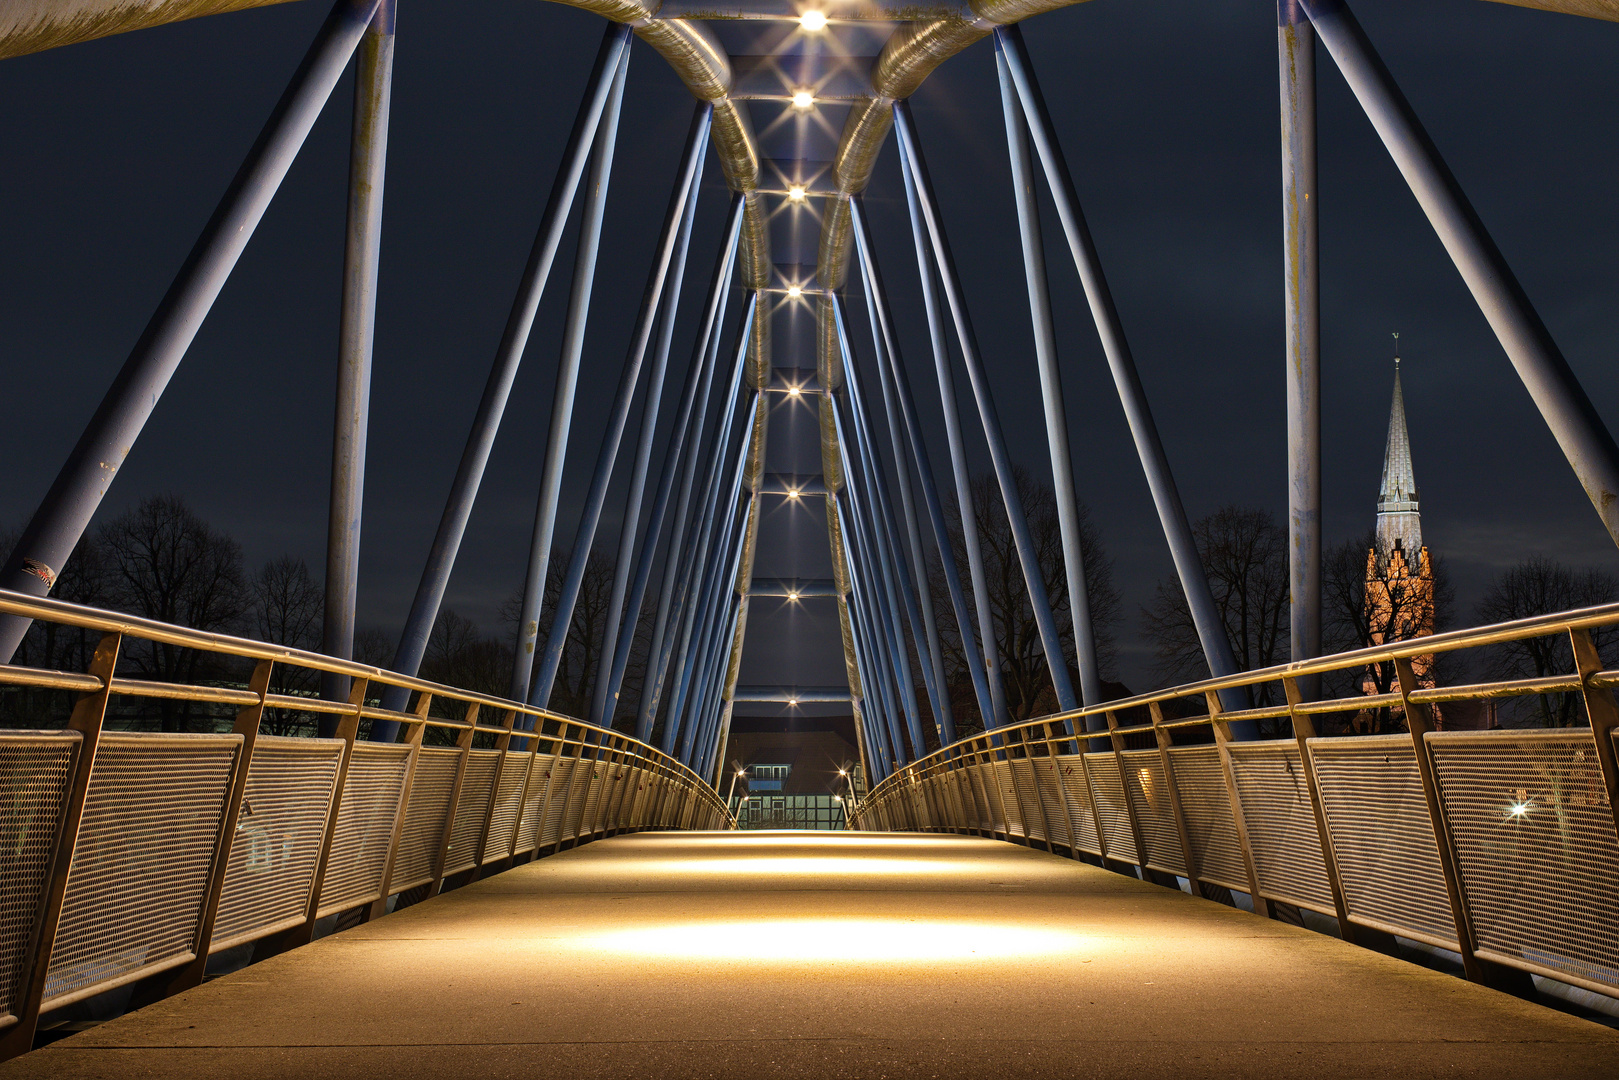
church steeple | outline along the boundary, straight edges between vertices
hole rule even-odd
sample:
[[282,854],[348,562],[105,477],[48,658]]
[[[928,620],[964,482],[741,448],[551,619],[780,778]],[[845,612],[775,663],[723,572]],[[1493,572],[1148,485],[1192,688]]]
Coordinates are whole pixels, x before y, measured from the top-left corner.
[[1400,360],[1396,354],[1394,384],[1384,467],[1378,502],[1377,535],[1379,549],[1386,554],[1397,546],[1403,549],[1409,559],[1414,559],[1422,547],[1418,494],[1411,457],[1400,375]]

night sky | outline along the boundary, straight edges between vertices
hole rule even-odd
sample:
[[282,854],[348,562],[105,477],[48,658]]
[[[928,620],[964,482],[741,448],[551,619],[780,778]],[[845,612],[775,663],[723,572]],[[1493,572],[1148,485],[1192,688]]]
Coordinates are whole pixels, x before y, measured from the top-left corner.
[[[1275,5],[1267,0],[1093,0],[1024,26],[1190,516],[1236,502],[1285,513],[1282,286]],[[31,513],[150,316],[327,11],[311,0],[143,31],[0,62],[3,230],[0,529],[19,527]],[[407,610],[602,30],[599,18],[535,0],[401,0],[361,568],[360,623],[396,630]],[[1533,553],[1619,572],[1619,556],[1400,176],[1323,50],[1319,60],[1326,542],[1359,535],[1373,523],[1392,377],[1390,332],[1398,331],[1426,542],[1449,563],[1464,620],[1493,573]],[[1610,427],[1619,424],[1619,25],[1471,0],[1358,0],[1354,7]],[[288,552],[323,568],[351,97],[344,80],[100,511],[103,519],[156,492],[175,492],[243,543],[251,564]],[[912,99],[1015,457],[1048,477],[992,46],[985,40],[944,65]],[[567,544],[629,334],[693,102],[657,54],[636,42],[558,537]],[[1118,675],[1144,690],[1153,664],[1136,615],[1171,564],[1071,263],[1050,206],[1044,218],[1080,490],[1112,556],[1126,608]],[[446,602],[504,637],[496,609],[521,585],[571,262],[570,237],[549,288]],[[890,139],[866,196],[919,399],[936,414],[897,160]],[[709,161],[673,366],[683,370],[726,203],[722,179]]]

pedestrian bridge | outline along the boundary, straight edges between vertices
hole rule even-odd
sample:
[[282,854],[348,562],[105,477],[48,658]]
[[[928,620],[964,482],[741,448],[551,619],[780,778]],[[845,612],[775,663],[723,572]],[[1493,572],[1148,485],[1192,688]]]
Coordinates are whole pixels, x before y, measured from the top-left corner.
[[[1590,631],[1619,621],[1619,604],[1433,637],[1182,687],[967,737],[899,769],[850,807],[850,833],[737,832],[727,805],[705,779],[650,745],[557,714],[328,657],[0,592],[0,609],[100,634],[87,672],[0,667],[0,678],[47,713],[53,700],[72,705],[61,730],[2,731],[5,929],[1,1076],[559,1076],[1410,1076],[1611,1076],[1619,1031],[1546,1006],[1548,992],[1601,1005],[1619,996],[1619,838],[1612,809],[1617,672],[1597,669]],[[1565,677],[1425,690],[1410,681],[1410,654],[1559,634],[1571,639],[1580,669]],[[1300,701],[1296,683],[1314,671],[1394,664],[1410,730],[1391,736],[1316,737],[1313,718],[1372,700]],[[1435,731],[1433,701],[1544,692],[1581,694],[1591,726],[1535,732]],[[117,673],[119,652],[164,641],[254,661],[246,688],[144,682]],[[237,709],[233,730],[210,734],[109,730],[109,703],[162,696]],[[275,692],[270,672],[300,666],[353,679],[347,703]],[[337,720],[333,738],[274,736],[266,720],[282,709],[325,710]],[[1221,688],[1284,685],[1287,704],[1222,713]],[[1283,718],[1290,736],[1235,740],[1240,725]],[[410,690],[408,713],[382,707],[377,683]],[[384,719],[406,730],[391,744],[357,738]],[[1451,959],[1454,974],[1416,965]]]
[[885,1077],[1395,1077],[1428,1076],[1583,1078],[1611,1075],[1619,1056],[1619,1032],[1312,932],[1015,844],[963,836],[692,832],[622,835],[528,864],[257,964],[14,1061],[0,1076],[67,1078],[118,1076],[277,1078],[292,1076]]

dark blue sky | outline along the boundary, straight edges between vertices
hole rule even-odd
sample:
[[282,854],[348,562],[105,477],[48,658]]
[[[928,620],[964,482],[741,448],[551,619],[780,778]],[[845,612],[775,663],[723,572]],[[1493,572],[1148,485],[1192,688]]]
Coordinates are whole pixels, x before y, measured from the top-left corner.
[[[1190,514],[1233,502],[1284,510],[1282,299],[1274,7],[1267,0],[1097,0],[1032,20],[1026,30]],[[173,276],[326,12],[313,0],[148,30],[0,63],[4,264],[0,264],[0,433],[8,466],[0,483],[0,526],[20,524],[31,512]],[[407,608],[601,31],[597,18],[537,0],[401,0],[360,599],[362,623],[396,627]],[[1367,529],[1374,511],[1391,381],[1389,332],[1402,332],[1408,414],[1428,544],[1448,559],[1465,614],[1495,571],[1531,553],[1619,570],[1619,556],[1381,145],[1323,52],[1320,120],[1326,533],[1332,543]],[[1469,0],[1359,0],[1355,8],[1610,426],[1619,423],[1619,63],[1619,25]],[[179,493],[260,560],[288,552],[322,566],[350,103],[347,82],[335,96],[101,511],[105,516],[160,490]],[[992,52],[985,41],[944,65],[913,99],[929,155],[1016,457],[1043,471],[1043,445]],[[1134,614],[1171,566],[1075,278],[1048,212],[1049,247],[1080,485],[1114,559],[1129,618],[1121,629],[1121,676],[1140,687],[1151,666]],[[636,44],[576,433],[606,411],[691,107],[690,98],[654,52]],[[554,284],[543,307],[447,602],[494,631],[498,604],[520,586],[566,289]],[[926,356],[896,163],[888,146],[866,196],[914,373]],[[693,279],[704,280],[715,248],[725,193],[711,165],[693,248]],[[595,438],[571,452],[568,496],[578,503]]]

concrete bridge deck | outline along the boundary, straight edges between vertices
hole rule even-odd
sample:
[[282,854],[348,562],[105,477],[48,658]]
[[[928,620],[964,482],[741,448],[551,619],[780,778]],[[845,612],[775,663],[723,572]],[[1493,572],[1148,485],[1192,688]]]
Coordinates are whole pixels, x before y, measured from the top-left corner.
[[613,838],[536,862],[245,969],[0,1066],[0,1078],[43,1077],[658,1077],[1174,1077],[1417,1077],[1590,1078],[1619,1075],[1619,1032],[1284,924],[1010,844],[962,837],[805,833],[650,833]]

